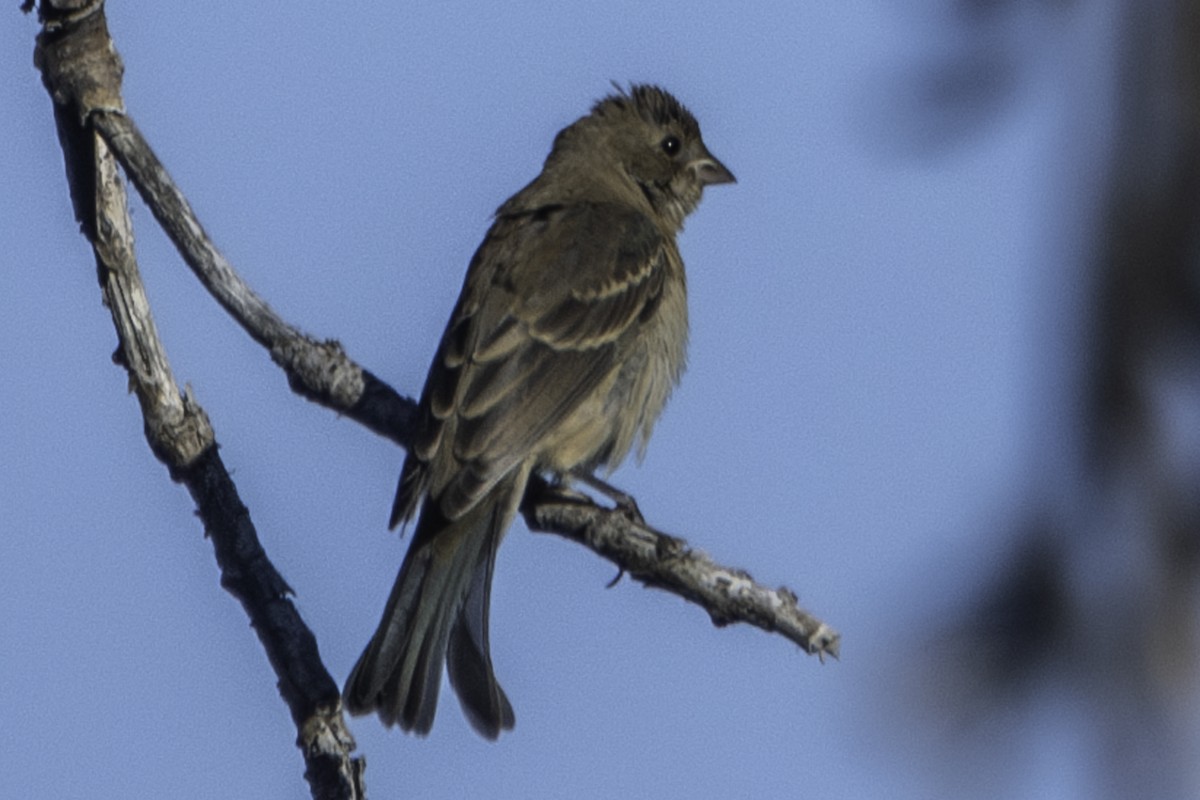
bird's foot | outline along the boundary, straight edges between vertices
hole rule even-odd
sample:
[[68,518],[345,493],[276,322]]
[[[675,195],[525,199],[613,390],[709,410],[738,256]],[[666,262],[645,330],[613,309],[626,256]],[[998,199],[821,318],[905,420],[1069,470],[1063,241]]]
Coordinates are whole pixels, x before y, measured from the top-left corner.
[[645,520],[634,497],[590,473],[571,473],[571,477],[585,484],[609,498],[615,505],[616,510],[620,512],[633,522],[645,526]]

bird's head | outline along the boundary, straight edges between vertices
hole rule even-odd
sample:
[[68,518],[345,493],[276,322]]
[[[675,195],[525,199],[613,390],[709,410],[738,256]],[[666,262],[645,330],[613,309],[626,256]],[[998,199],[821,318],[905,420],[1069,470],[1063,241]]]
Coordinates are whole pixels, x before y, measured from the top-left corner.
[[644,198],[655,214],[673,229],[681,229],[684,218],[698,205],[704,186],[736,182],[733,174],[707,150],[696,119],[677,99],[661,88],[650,85],[633,85],[626,91],[621,89],[596,103],[590,114],[562,131],[557,138],[547,163],[584,161],[631,192]]

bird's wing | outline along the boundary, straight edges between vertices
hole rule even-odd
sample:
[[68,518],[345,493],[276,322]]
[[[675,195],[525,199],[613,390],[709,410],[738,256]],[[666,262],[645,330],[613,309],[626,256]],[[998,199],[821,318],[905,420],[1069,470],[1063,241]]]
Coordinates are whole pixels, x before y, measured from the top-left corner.
[[425,428],[405,463],[392,523],[413,513],[425,488],[431,487],[447,516],[455,517],[471,507],[503,476],[528,457],[540,441],[594,393],[620,364],[640,325],[658,305],[668,267],[667,239],[646,216],[630,208],[610,203],[547,207],[499,218],[474,257],[457,306],[446,329],[422,396]]

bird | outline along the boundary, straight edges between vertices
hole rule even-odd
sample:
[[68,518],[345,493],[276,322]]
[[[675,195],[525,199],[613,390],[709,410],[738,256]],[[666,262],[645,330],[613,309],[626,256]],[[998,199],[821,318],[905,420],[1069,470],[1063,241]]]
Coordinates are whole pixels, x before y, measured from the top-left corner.
[[493,740],[515,723],[512,705],[496,679],[489,647],[490,592],[497,551],[534,473],[568,484],[573,478],[604,483],[592,472],[613,470],[637,443],[640,459],[652,429],[685,366],[688,331],[685,272],[675,238],[707,186],[736,182],[733,173],[707,150],[695,117],[668,91],[647,83],[617,89],[593,104],[589,113],[558,132],[539,175],[500,206],[484,239],[471,259],[461,292],[440,341],[419,401],[416,431],[401,470],[389,528],[417,519],[412,538],[377,629],[348,677],[343,695],[345,707],[355,716],[375,711],[384,725],[427,736],[434,720],[444,664],[468,722],[482,737]]

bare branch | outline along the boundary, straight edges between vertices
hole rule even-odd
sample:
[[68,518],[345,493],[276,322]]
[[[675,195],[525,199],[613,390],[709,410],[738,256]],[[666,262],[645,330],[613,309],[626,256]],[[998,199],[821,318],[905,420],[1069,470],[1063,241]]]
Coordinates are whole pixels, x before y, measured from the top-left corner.
[[588,498],[543,482],[531,485],[521,509],[530,530],[554,533],[588,547],[643,584],[671,592],[704,608],[718,627],[741,621],[771,632],[777,632],[823,660],[825,655],[838,657],[841,637],[835,630],[798,607],[796,594],[784,586],[773,590],[756,583],[746,571],[715,564],[705,553],[691,549],[683,539],[664,534],[631,517],[625,510],[600,508]]
[[54,100],[55,115],[77,218],[92,244],[105,304],[110,310],[120,343],[116,360],[125,367],[140,404],[151,450],[167,466],[172,479],[185,485],[194,498],[207,535],[212,539],[223,586],[242,603],[279,679],[279,689],[293,716],[314,797],[361,798],[363,761],[349,757],[355,746],[342,718],[339,688],[320,660],[315,638],[288,597],[290,588],[266,557],[251,520],[219,455],[211,423],[190,392],[180,392],[155,326],[134,254],[133,233],[125,190],[112,155],[103,138],[86,126],[100,108],[120,109],[121,62],[110,40],[100,2],[83,11],[47,24],[38,39],[36,61]]
[[285,370],[293,391],[360,422],[373,431],[406,447],[416,406],[349,358],[336,340],[319,341],[284,321],[236,272],[211,241],[184,196],[131,119],[119,110],[100,110],[92,117],[93,124],[113,149],[133,183],[186,262],[205,287],[253,339],[267,348],[275,362]]

